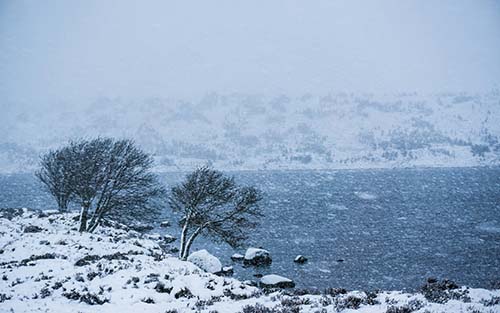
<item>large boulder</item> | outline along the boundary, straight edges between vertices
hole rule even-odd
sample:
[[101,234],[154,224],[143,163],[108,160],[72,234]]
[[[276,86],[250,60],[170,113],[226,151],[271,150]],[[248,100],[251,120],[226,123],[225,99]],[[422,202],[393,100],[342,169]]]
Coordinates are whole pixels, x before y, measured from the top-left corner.
[[219,259],[208,252],[208,251],[204,249],[191,253],[187,259],[187,261],[191,262],[199,267],[203,270],[210,273],[220,273],[222,270],[222,264]]
[[245,254],[244,259],[244,264],[249,265],[257,265],[255,266],[264,265],[268,265],[272,263],[272,259],[269,251],[266,250],[261,248],[248,248]]
[[295,283],[290,279],[278,275],[272,274],[271,275],[267,275],[263,276],[260,280],[260,286],[264,288],[293,288],[295,287]]

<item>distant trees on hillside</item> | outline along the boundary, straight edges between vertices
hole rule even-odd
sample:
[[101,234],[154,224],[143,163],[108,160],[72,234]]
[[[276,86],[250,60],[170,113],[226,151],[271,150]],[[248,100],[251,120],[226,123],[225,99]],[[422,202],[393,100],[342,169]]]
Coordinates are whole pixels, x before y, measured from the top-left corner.
[[152,157],[140,149],[130,140],[117,140],[110,138],[97,138],[90,140],[78,140],[70,142],[67,146],[49,152],[41,158],[41,167],[35,174],[55,199],[61,211],[66,211],[70,202],[76,202],[81,206],[79,231],[94,231],[104,216],[112,215],[120,220],[134,220],[159,209],[159,200],[165,196],[165,191],[151,170],[153,162]]
[[184,182],[172,188],[169,198],[170,205],[173,210],[182,214],[180,225],[182,229],[180,243],[179,257],[184,260],[188,257],[191,246],[196,238],[200,235],[207,236],[217,241],[225,242],[234,247],[240,245],[248,236],[248,230],[257,226],[256,218],[263,216],[258,204],[261,199],[261,192],[253,187],[246,187],[238,186],[232,177],[227,177],[221,172],[202,166],[187,176]]

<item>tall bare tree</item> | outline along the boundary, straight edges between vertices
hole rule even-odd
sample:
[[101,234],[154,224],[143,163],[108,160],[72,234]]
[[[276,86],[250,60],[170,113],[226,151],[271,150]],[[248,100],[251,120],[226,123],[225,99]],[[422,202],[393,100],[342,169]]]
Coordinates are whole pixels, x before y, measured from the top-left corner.
[[225,242],[234,247],[238,246],[248,238],[248,230],[257,227],[257,218],[263,216],[258,204],[261,199],[261,192],[253,187],[241,187],[236,184],[233,177],[227,177],[221,172],[205,167],[201,167],[188,175],[183,183],[172,188],[169,198],[169,204],[173,210],[182,214],[180,225],[182,229],[180,242],[179,257],[184,260],[189,256],[190,249],[195,239],[200,235],[207,236],[216,241]]
[[[79,203],[81,207],[79,231],[93,232],[99,224],[103,217],[110,215],[122,220],[134,220],[159,209],[160,204],[157,200],[165,196],[165,191],[154,174],[150,172],[153,162],[153,158],[141,150],[130,140],[117,140],[109,138],[99,138],[91,140],[79,140],[71,142],[66,146],[55,152],[65,155],[64,164],[67,175],[53,177],[53,180],[63,179],[59,184],[67,187],[70,194],[70,199]],[[41,172],[45,172],[46,165],[42,162]],[[55,162],[55,167],[64,165],[61,163]],[[46,185],[45,180],[40,180]],[[50,192],[55,196],[55,192]]]

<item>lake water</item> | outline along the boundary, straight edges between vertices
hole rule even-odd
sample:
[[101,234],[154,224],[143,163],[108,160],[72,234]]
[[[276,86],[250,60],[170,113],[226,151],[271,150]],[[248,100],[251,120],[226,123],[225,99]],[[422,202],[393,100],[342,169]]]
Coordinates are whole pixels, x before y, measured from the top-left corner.
[[[236,251],[225,245],[215,244],[205,240],[196,241],[192,251],[203,247],[220,258],[224,265],[234,265],[235,277],[242,279],[255,279],[254,274],[275,273],[294,279],[299,287],[315,288],[342,287],[349,289],[414,289],[420,287],[427,277],[448,278],[473,287],[490,287],[491,282],[500,281],[500,168],[449,168],[443,169],[347,170],[335,171],[266,171],[232,172],[239,182],[257,186],[264,192],[263,209],[266,215],[259,228],[253,231],[248,246],[261,246],[272,252],[273,264],[265,268],[244,268],[238,263],[233,264],[229,257],[235,252],[244,253],[244,249]],[[54,208],[55,204],[42,190],[32,175],[2,175],[0,179],[0,207],[29,207],[37,209]],[[161,174],[166,184],[171,185],[182,181],[183,173]],[[307,256],[310,260],[304,265],[295,264],[292,259],[299,254]],[[166,231],[178,237],[178,229],[174,227]],[[175,220],[167,208],[164,218]]]

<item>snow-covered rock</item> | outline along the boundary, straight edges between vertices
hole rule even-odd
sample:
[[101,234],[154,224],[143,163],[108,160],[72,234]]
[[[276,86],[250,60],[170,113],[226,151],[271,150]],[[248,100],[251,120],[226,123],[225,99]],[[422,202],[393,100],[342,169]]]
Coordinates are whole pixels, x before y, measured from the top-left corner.
[[178,239],[170,235],[164,235],[162,238],[164,243],[168,244],[173,242],[177,240]]
[[244,259],[244,255],[237,253],[236,253],[231,256],[231,260],[236,261],[240,261]]
[[223,267],[221,272],[220,273],[221,275],[228,276],[232,276],[234,274],[234,270],[233,266],[227,266]]
[[160,227],[161,227],[165,228],[170,226],[171,225],[169,221],[164,221],[160,223]]
[[187,259],[187,261],[191,262],[199,267],[203,270],[209,273],[218,273],[222,271],[222,265],[219,259],[208,252],[208,251],[204,249],[191,253]]
[[261,248],[248,248],[245,254],[244,258],[244,262],[245,264],[254,265],[267,265],[272,263],[272,259],[269,251],[266,250]]
[[285,277],[273,274],[269,274],[271,275],[266,275],[261,278],[260,281],[260,285],[261,287],[270,288],[291,288],[295,287],[295,283],[291,279],[285,278]]
[[298,255],[294,260],[295,263],[303,264],[303,263],[307,262],[308,259],[304,256],[302,255]]

